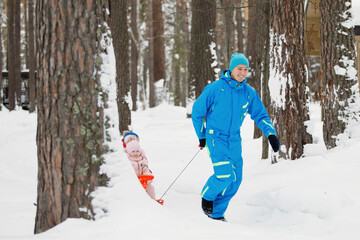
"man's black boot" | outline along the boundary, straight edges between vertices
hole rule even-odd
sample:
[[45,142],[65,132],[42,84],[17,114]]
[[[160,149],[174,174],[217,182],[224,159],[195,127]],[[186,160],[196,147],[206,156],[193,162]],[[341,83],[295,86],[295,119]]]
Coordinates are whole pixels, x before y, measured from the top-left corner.
[[203,198],[202,199],[202,208],[205,214],[209,217],[212,215],[213,209],[213,201],[208,201]]
[[212,218],[212,219],[220,221],[227,222],[227,221],[224,217],[220,217],[218,218]]

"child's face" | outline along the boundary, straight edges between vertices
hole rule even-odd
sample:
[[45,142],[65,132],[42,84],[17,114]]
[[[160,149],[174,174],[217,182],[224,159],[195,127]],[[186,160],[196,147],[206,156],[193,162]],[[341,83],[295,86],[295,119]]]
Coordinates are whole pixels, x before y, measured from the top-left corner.
[[140,155],[140,151],[136,150],[134,152],[133,150],[130,154],[131,157],[139,157]]
[[231,72],[231,77],[235,80],[241,83],[242,82],[244,81],[248,74],[248,67],[245,65],[239,65],[235,67]]

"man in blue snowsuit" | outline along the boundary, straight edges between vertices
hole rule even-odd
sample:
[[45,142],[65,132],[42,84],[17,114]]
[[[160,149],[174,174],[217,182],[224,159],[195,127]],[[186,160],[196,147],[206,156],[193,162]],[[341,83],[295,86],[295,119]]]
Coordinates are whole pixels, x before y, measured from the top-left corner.
[[192,119],[194,127],[200,143],[200,148],[208,147],[214,170],[214,174],[209,178],[204,187],[201,194],[202,198],[202,207],[205,214],[213,219],[225,221],[224,214],[228,206],[230,200],[236,193],[242,180],[242,172],[243,164],[240,128],[247,114],[250,114],[251,118],[267,137],[275,153],[279,150],[280,144],[273,126],[257,92],[246,83],[249,64],[248,60],[244,54],[236,53],[232,55],[229,69],[223,71],[220,79],[206,86],[201,94],[194,104],[192,110]]

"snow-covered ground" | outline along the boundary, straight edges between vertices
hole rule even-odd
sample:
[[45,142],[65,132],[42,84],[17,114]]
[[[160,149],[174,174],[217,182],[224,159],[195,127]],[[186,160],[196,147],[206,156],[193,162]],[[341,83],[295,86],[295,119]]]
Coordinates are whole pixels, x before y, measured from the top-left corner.
[[[253,123],[248,117],[242,128],[244,167],[244,180],[237,194],[230,203],[226,216],[228,223],[214,221],[208,218],[202,213],[200,205],[200,192],[204,183],[212,172],[210,161],[206,150],[202,150],[163,198],[166,202],[163,206],[150,199],[140,185],[124,153],[121,153],[118,161],[108,162],[105,169],[112,177],[109,188],[98,189],[93,203],[98,207],[106,207],[108,212],[94,221],[79,219],[69,219],[45,233],[33,235],[37,182],[36,115],[23,111],[8,112],[5,108],[0,115],[0,239],[132,239],[136,240],[151,239],[241,239],[252,240],[275,239],[279,240],[306,239],[357,239],[360,235],[360,163],[359,158],[360,138],[350,139],[331,151],[326,150],[321,136],[320,107],[312,104],[310,130],[315,138],[315,144],[307,145],[304,158],[294,161],[281,161],[273,166],[269,160],[261,160],[261,140],[252,140]],[[150,167],[155,175],[154,184],[157,197],[161,196],[198,150],[198,143],[190,119],[186,119],[186,109],[163,104],[155,108],[144,111],[133,112],[133,128],[140,136],[142,145],[150,162]]]
[[360,25],[360,0],[352,0],[352,9],[354,17],[354,25]]

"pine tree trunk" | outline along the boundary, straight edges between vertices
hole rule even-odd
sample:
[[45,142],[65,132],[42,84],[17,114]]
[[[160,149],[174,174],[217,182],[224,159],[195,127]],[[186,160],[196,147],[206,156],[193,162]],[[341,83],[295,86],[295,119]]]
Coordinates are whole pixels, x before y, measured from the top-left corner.
[[14,50],[15,60],[15,71],[16,97],[16,101],[18,106],[21,106],[21,89],[22,85],[21,72],[21,61],[20,52],[21,48],[20,41],[20,35],[21,29],[20,25],[21,19],[21,9],[20,5],[21,1],[19,0],[14,0],[14,18],[15,16],[14,25],[14,36],[15,46]]
[[[264,0],[264,19],[263,23],[264,41],[264,46],[262,58],[262,94],[262,101],[269,114],[271,111],[271,102],[269,90],[269,74],[270,68],[269,70],[270,48],[270,37],[269,33],[270,25],[270,0]],[[269,149],[269,144],[267,136],[263,135],[262,136],[262,159],[268,159]]]
[[[3,69],[3,65],[2,42],[2,29],[0,26],[0,112],[2,110],[3,100],[3,80],[2,75]],[[2,2],[0,2],[0,25],[1,27],[2,26],[3,10]]]
[[186,106],[187,104],[187,88],[188,68],[188,63],[190,54],[189,49],[190,49],[189,28],[189,13],[187,5],[188,5],[188,0],[180,0],[181,4],[181,17],[183,21],[182,22],[181,28],[183,33],[183,47],[185,54],[184,58],[182,62],[182,73],[183,71],[181,78],[181,106]]
[[[256,34],[255,39],[255,47],[253,59],[254,74],[249,84],[254,87],[256,91],[260,94],[263,92],[262,87],[263,84],[261,83],[262,77],[262,67],[264,56],[266,53],[264,48],[265,44],[265,38],[264,40],[265,31],[269,31],[265,24],[264,4],[264,0],[257,0],[255,4],[256,13],[255,16],[255,30]],[[254,122],[254,133],[253,138],[259,138],[263,135],[261,129],[257,127]]]
[[137,109],[137,96],[138,88],[137,90],[138,82],[138,61],[139,55],[137,46],[137,42],[139,41],[138,37],[137,24],[137,1],[139,0],[131,0],[131,29],[133,36],[134,39],[132,39],[131,44],[131,69],[130,73],[131,83],[131,87],[132,107],[132,111],[136,111]]
[[56,1],[42,0],[37,0],[36,7],[37,16],[36,29],[38,52],[37,58],[39,65],[37,69],[39,81],[37,106],[38,112],[37,144],[38,150],[38,188],[37,207],[35,225],[35,233],[39,233],[47,230],[69,218],[81,218],[92,219],[94,214],[91,199],[91,194],[95,187],[104,183],[104,178],[100,177],[99,168],[102,162],[101,157],[104,151],[104,130],[103,109],[98,102],[99,96],[103,96],[99,78],[102,50],[100,44],[103,29],[104,11],[103,1],[60,0]]
[[[152,21],[153,55],[154,56],[152,64],[153,64],[154,78],[154,84],[161,80],[165,80],[166,76],[165,71],[165,50],[164,27],[164,20],[162,8],[162,0],[152,0]],[[154,95],[155,100],[154,103],[156,105],[150,106],[152,107],[157,106],[162,101],[161,93],[158,92],[156,88],[154,90],[155,97]]]
[[154,41],[153,34],[154,36],[153,30],[154,26],[153,25],[153,1],[155,0],[150,0],[148,1],[147,10],[147,19],[148,33],[149,31],[148,38],[148,43],[149,41],[148,48],[148,63],[147,61],[149,72],[149,107],[155,107],[156,105],[155,85],[154,72],[154,57],[155,59],[154,52]]
[[243,16],[243,7],[242,0],[237,0],[235,1],[236,15],[236,21],[237,39],[237,52],[243,53],[245,52],[244,45],[244,31],[243,24],[244,20],[242,14]]
[[16,95],[16,68],[15,63],[16,65],[15,48],[15,13],[14,11],[15,1],[7,1],[7,33],[8,43],[7,41],[8,49],[7,53],[8,65],[7,63],[8,69],[8,92],[9,106],[9,110],[11,111],[15,109],[16,99],[15,101]]
[[174,26],[175,31],[174,34],[174,39],[173,58],[172,62],[173,66],[172,82],[171,86],[174,98],[174,106],[186,106],[186,102],[185,98],[186,94],[186,86],[187,66],[189,47],[188,48],[189,43],[188,36],[189,38],[187,21],[188,17],[187,14],[186,1],[182,0],[177,0],[176,8],[176,12]]
[[[259,16],[262,10],[257,8],[259,6],[258,2],[262,2],[264,0],[259,0],[257,1],[253,0],[249,0],[248,3],[249,18],[248,23],[248,31],[247,52],[247,56],[249,60],[249,75],[247,83],[253,87],[258,93],[260,96],[261,90],[261,64],[259,64],[259,59],[261,59],[262,51],[259,55],[258,49],[258,45],[262,42],[262,29],[263,25],[258,22],[264,21]],[[262,133],[260,129],[259,129],[254,122],[254,133],[252,137],[257,138],[261,137]]]
[[28,45],[29,53],[28,63],[29,67],[29,99],[30,107],[29,111],[32,112],[36,111],[35,110],[36,98],[36,82],[35,77],[36,59],[35,55],[34,34],[34,4],[33,0],[28,0],[28,16],[29,18],[28,23],[29,41]]
[[124,131],[129,130],[129,126],[131,123],[131,112],[128,103],[126,99],[128,96],[130,90],[129,65],[129,55],[128,51],[129,47],[129,38],[127,26],[127,0],[111,0],[111,21],[110,26],[113,38],[114,49],[115,53],[116,65],[116,76],[118,96],[117,97],[118,106],[119,122],[119,128],[121,135]]
[[305,121],[309,120],[307,101],[305,92],[306,88],[305,52],[304,39],[304,4],[302,0],[295,0],[291,1],[281,0],[274,0],[271,4],[271,22],[270,26],[271,32],[271,53],[270,60],[271,66],[270,81],[269,85],[272,103],[272,116],[275,120],[274,123],[280,142],[285,148],[281,148],[279,152],[281,157],[294,160],[299,158],[303,155],[304,145],[312,142],[312,137],[306,130]]
[[224,47],[223,51],[224,57],[224,65],[227,69],[230,64],[231,56],[233,52],[234,54],[233,38],[234,22],[233,24],[234,8],[234,1],[232,0],[221,0],[221,3],[224,10],[224,35],[222,36],[224,39]]
[[29,60],[29,51],[28,47],[29,39],[29,26],[28,5],[28,1],[30,0],[27,0],[27,1],[23,3],[23,14],[24,18],[23,25],[24,25],[23,27],[25,32],[25,36],[24,36],[26,40],[23,44],[24,46],[24,58],[23,56],[24,65],[25,69],[29,69],[29,64],[28,66]]
[[216,1],[214,0],[193,0],[192,5],[191,35],[190,57],[189,68],[189,99],[195,100],[202,92],[204,87],[210,82],[215,81],[215,74],[212,66],[213,58],[210,48],[210,44],[214,43],[215,36],[214,29],[215,31]]
[[351,21],[350,15],[351,1],[324,0],[320,1],[321,25],[321,77],[323,93],[322,101],[323,135],[325,144],[328,149],[335,147],[337,138],[341,134],[345,132],[349,119],[359,119],[359,113],[354,113],[354,108],[350,107],[354,104],[358,106],[358,87],[353,87],[358,84],[355,67],[355,55],[353,26],[348,26]]

